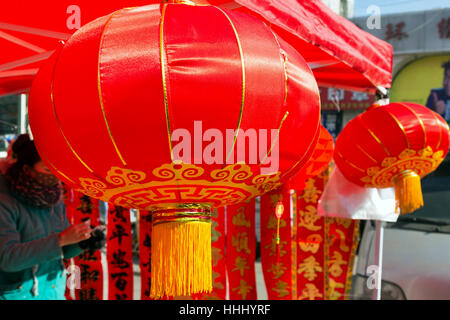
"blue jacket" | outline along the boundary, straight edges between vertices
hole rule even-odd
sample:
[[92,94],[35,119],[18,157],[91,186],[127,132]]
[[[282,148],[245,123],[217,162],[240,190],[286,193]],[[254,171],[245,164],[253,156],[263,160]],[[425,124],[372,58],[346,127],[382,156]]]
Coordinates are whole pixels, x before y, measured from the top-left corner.
[[0,173],[0,299],[24,299],[56,300],[63,299],[66,285],[66,277],[62,260],[74,257],[83,252],[76,244],[60,248],[58,234],[70,226],[66,213],[64,202],[60,201],[53,208],[43,209],[32,207],[18,200],[10,193],[4,177]]

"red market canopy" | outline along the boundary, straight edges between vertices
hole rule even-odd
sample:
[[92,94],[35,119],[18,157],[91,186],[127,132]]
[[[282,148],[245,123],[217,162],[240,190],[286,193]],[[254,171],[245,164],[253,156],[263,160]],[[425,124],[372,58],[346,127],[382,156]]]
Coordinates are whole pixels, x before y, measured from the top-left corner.
[[[365,32],[348,20],[334,13],[319,0],[238,0],[234,1],[214,0],[196,0],[197,3],[210,3],[225,8],[247,12],[263,19],[285,40],[297,49],[309,64],[319,85],[374,92],[379,87],[389,88],[391,83],[392,61],[393,52],[391,45]],[[153,0],[110,0],[108,4],[85,0],[77,0],[75,6],[73,1],[65,0],[56,1],[44,0],[37,2],[33,1],[19,2],[11,1],[2,3],[0,14],[0,95],[28,92],[41,63],[51,55],[59,40],[67,40],[80,26],[123,7],[138,6],[160,2]]]

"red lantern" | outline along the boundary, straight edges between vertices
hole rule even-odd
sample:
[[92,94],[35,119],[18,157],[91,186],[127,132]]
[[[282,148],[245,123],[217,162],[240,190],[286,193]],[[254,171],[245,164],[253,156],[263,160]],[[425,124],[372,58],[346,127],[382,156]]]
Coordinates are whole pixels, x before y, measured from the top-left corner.
[[[152,298],[167,295],[184,295],[211,290],[210,235],[210,208],[235,204],[276,188],[299,169],[303,160],[309,157],[318,138],[320,113],[318,88],[311,71],[302,57],[260,21],[243,13],[233,12],[210,6],[193,6],[181,4],[165,4],[123,9],[89,23],[75,33],[38,74],[30,94],[29,118],[38,150],[49,167],[60,179],[87,195],[120,206],[152,211]],[[268,148],[254,149],[265,141]],[[274,169],[273,164],[279,153],[279,163]]]
[[445,157],[449,149],[449,129],[447,124],[441,116],[424,106],[413,103],[392,103],[384,106],[374,105],[348,123],[337,139],[334,159],[342,174],[350,181],[356,184],[368,187],[383,188],[396,186],[396,193],[397,207],[401,208],[401,213],[410,213],[423,206],[423,199],[420,184],[420,179],[437,168]]
[[321,125],[319,138],[312,155],[310,159],[306,163],[288,182],[289,189],[299,190],[303,190],[306,186],[306,182],[307,180],[316,176],[323,172],[329,165],[329,164],[333,158],[334,146],[334,140],[330,133]]

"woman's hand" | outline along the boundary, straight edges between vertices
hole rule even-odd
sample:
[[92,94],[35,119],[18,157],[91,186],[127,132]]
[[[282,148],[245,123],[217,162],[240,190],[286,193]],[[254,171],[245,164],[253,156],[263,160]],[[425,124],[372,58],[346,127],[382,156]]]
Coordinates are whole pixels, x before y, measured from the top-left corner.
[[72,225],[66,229],[58,235],[59,239],[60,246],[62,247],[67,245],[74,244],[87,239],[90,238],[91,234],[90,220],[89,220],[82,223],[74,225]]

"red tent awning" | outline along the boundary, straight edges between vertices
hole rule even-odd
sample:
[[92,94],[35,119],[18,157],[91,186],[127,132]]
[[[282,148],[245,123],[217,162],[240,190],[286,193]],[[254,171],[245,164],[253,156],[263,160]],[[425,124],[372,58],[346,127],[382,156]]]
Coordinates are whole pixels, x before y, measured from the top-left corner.
[[[390,87],[392,67],[392,47],[387,43],[363,31],[348,20],[334,13],[319,0],[238,0],[234,1],[218,0],[197,0],[198,3],[210,3],[234,10],[244,11],[258,16],[263,19],[283,38],[298,50],[307,61],[315,75],[319,85],[374,92],[377,87]],[[138,6],[158,2],[154,0],[111,0],[106,3],[89,0],[77,0],[75,7],[72,0],[42,1],[6,1],[0,5],[0,95],[27,92],[42,61],[50,56],[59,40],[66,40],[76,31],[78,22],[83,25],[99,17],[110,13],[123,7]]]
[[354,90],[364,90],[373,91],[378,87],[390,88],[392,79],[392,72],[393,50],[391,45],[362,30],[350,21],[343,17],[336,14],[320,0],[236,0],[236,2],[265,19],[278,34],[298,50],[308,63],[313,71],[319,85],[343,88]]

